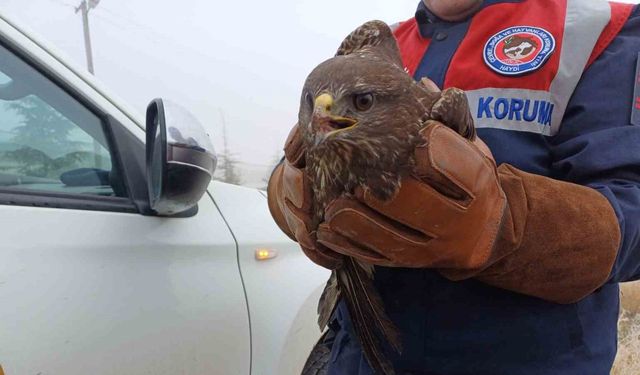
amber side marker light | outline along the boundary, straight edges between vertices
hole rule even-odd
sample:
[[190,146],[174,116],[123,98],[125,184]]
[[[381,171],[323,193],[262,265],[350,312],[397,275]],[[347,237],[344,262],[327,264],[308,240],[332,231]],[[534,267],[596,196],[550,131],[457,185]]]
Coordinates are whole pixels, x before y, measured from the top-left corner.
[[264,248],[260,248],[255,250],[255,258],[260,261],[262,260],[266,260],[271,259],[277,256],[277,252],[275,250],[271,249]]

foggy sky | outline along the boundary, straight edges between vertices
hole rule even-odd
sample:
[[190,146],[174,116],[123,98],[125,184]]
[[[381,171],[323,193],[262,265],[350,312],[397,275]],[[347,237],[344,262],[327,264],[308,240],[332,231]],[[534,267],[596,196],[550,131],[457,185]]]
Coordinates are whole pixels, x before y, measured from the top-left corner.
[[[306,75],[320,62],[331,57],[344,37],[357,26],[370,19],[379,19],[392,23],[412,17],[419,0],[325,0],[321,1],[293,0],[236,2],[232,1],[103,0],[89,15],[94,54],[95,75],[113,92],[143,113],[148,102],[155,97],[164,97],[179,103],[191,110],[209,130],[217,150],[221,149],[221,112],[226,120],[229,146],[250,169],[269,165],[281,149],[289,130],[296,120],[300,92]],[[74,10],[81,0],[0,0],[0,10],[54,44],[79,66],[85,67],[85,60],[81,18]]]
[[[296,120],[300,92],[306,75],[320,62],[332,56],[345,35],[363,22],[376,18],[392,23],[412,17],[418,0],[296,1],[289,0],[244,2],[193,0],[189,1],[127,0],[103,0],[90,13],[90,25],[94,56],[95,75],[111,90],[143,114],[149,101],[156,97],[170,98],[191,110],[209,130],[217,150],[221,149],[221,112],[225,116],[229,146],[243,162],[253,165],[268,165],[280,151],[289,130]],[[0,0],[0,10],[54,44],[79,66],[86,67],[81,18],[74,10],[81,0]]]

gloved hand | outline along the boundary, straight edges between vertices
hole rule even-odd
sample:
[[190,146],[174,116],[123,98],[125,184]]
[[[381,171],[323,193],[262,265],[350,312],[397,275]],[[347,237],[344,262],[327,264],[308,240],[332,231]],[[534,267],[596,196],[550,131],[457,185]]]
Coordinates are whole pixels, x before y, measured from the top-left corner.
[[268,200],[269,208],[273,217],[280,229],[292,239],[298,242],[307,257],[317,264],[326,268],[335,269],[341,264],[343,256],[328,249],[317,242],[315,228],[311,228],[311,200],[312,192],[305,175],[305,150],[301,140],[297,124],[291,131],[285,144],[285,159],[274,169],[268,184]]
[[498,180],[494,159],[475,145],[440,123],[432,121],[421,132],[424,142],[415,149],[416,165],[412,176],[404,178],[399,192],[389,201],[379,201],[368,191],[358,188],[355,192],[355,197],[344,196],[333,201],[327,208],[324,222],[319,226],[317,237],[319,242],[340,253],[380,266],[455,269],[481,269],[489,259],[507,202]]
[[570,303],[585,297],[606,282],[614,262],[620,240],[619,224],[610,203],[603,195],[590,188],[523,172],[505,163],[497,168],[492,158],[475,145],[439,123],[431,123],[421,132],[425,142],[415,150],[416,167],[413,174],[403,179],[401,188],[394,198],[386,202],[379,201],[366,191],[358,189],[353,196],[344,196],[331,203],[326,210],[324,223],[320,224],[317,235],[318,242],[339,253],[381,266],[437,268],[447,279],[458,280],[474,277],[484,282],[498,287],[560,303]]

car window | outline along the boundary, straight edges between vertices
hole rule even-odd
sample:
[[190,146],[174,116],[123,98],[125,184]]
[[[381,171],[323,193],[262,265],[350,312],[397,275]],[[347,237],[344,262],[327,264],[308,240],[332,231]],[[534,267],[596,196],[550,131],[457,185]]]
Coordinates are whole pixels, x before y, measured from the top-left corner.
[[65,91],[0,44],[0,188],[109,196],[125,196],[125,191],[120,175],[114,167],[101,119]]

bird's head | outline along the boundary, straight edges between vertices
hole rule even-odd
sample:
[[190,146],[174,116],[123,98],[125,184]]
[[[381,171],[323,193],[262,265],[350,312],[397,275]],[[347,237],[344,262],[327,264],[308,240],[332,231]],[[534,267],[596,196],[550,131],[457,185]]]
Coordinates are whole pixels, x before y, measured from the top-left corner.
[[322,63],[313,70],[306,80],[301,97],[298,124],[306,150],[306,168],[316,200],[316,217],[321,218],[324,207],[330,200],[343,192],[349,192],[358,186],[368,187],[380,198],[389,198],[399,187],[401,171],[409,169],[414,148],[419,140],[418,134],[440,94],[429,90],[427,86],[416,83],[404,68],[396,41],[389,27],[381,21],[370,21],[358,28],[346,38],[339,48],[336,56]]
[[306,80],[300,101],[299,122],[306,145],[310,148],[327,147],[331,144],[344,143],[363,145],[382,142],[391,137],[404,137],[410,131],[417,131],[438,95],[417,84],[404,69],[395,39],[387,25],[379,21],[370,21],[351,33],[341,45],[336,56],[322,63],[313,70]]

